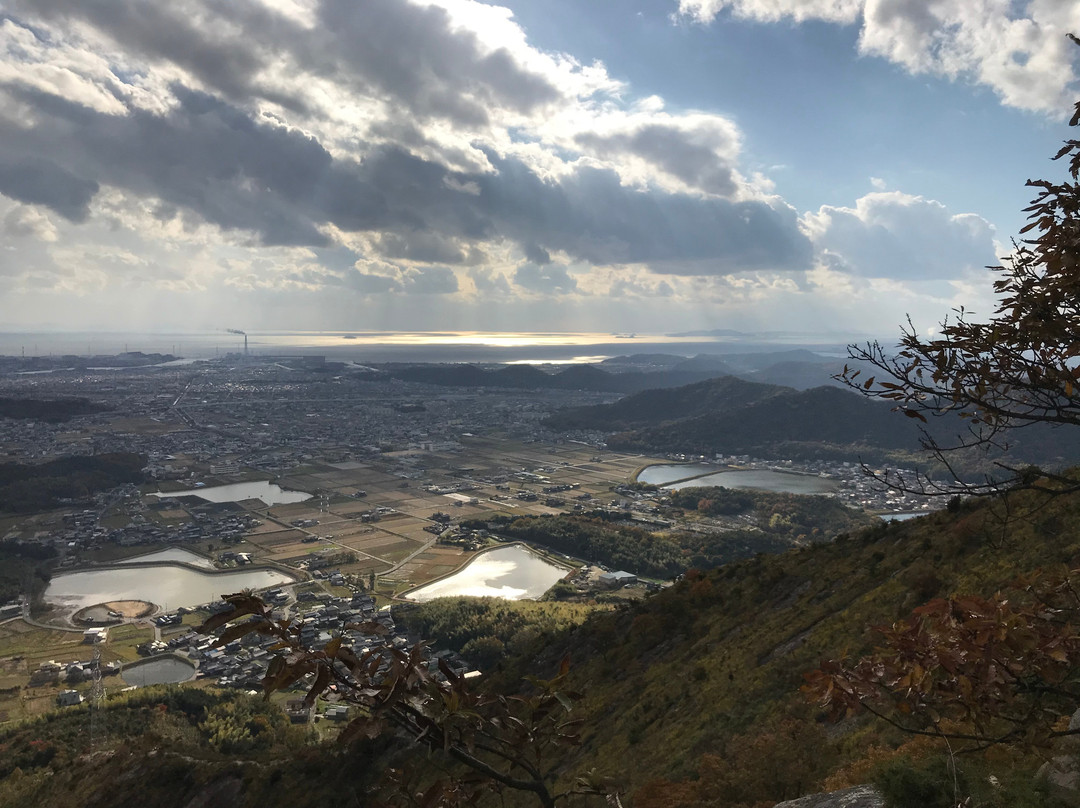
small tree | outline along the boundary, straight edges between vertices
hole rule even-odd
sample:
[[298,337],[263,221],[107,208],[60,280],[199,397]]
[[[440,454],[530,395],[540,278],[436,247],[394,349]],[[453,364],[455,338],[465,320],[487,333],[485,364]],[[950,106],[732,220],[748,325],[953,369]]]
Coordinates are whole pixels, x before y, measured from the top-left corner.
[[[897,409],[922,424],[923,446],[951,470],[950,452],[967,449],[1007,449],[1007,431],[1038,425],[1080,426],[1080,139],[1067,140],[1053,160],[1067,159],[1069,178],[1060,183],[1030,179],[1027,185],[1040,190],[1027,211],[1030,221],[1021,232],[1028,234],[1002,266],[991,267],[999,276],[993,286],[999,298],[993,316],[986,322],[973,321],[963,307],[943,323],[935,338],[921,338],[909,319],[895,353],[875,342],[849,347],[849,357],[856,362],[836,378],[870,397],[895,402]],[[1045,474],[996,463],[1004,475],[988,476],[983,483],[961,486],[968,494],[994,493],[1005,487],[1045,487]],[[890,474],[884,481],[902,489],[953,495],[958,487],[925,479],[911,482]],[[931,417],[945,417],[945,429],[927,427]],[[1068,125],[1080,126],[1080,102]],[[957,419],[961,425],[951,437],[944,436],[956,426],[947,419]]]
[[[1028,181],[1038,192],[1014,254],[995,270],[998,302],[989,322],[975,322],[960,308],[934,338],[922,339],[909,321],[894,355],[875,342],[849,348],[849,356],[863,368],[846,367],[839,378],[868,396],[894,402],[898,410],[922,424],[924,447],[951,469],[949,453],[966,449],[1006,449],[1008,431],[1038,426],[1080,427],[1080,139],[1067,140],[1053,159],[1066,159],[1069,177],[1064,182]],[[1054,737],[1079,732],[1061,726],[1080,700],[1080,572],[1061,576],[1037,576],[989,599],[971,596],[932,600],[892,627],[879,628],[883,643],[861,661],[833,660],[807,675],[807,691],[837,717],[861,706],[906,731],[964,742],[976,749],[1003,742],[1045,747]],[[1027,487],[1052,495],[1080,491],[1074,476],[1046,474],[1043,470],[1011,467],[998,460],[1002,475],[961,487],[969,494],[990,494]],[[903,489],[954,496],[957,487],[923,478],[914,482],[891,475],[884,482]],[[929,427],[931,418],[955,419],[963,425],[951,441],[942,437],[947,430]],[[1080,102],[1068,125],[1080,126]],[[863,380],[866,364],[877,371]]]

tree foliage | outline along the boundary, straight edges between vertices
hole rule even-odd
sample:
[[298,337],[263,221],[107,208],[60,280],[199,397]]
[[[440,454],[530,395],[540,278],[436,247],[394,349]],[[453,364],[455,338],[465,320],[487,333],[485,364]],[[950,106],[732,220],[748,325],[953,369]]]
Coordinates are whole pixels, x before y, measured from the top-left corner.
[[503,535],[548,547],[558,552],[601,563],[615,568],[628,570],[640,575],[671,577],[687,569],[678,543],[669,536],[640,528],[609,522],[603,512],[585,517],[574,516],[522,517],[499,520],[498,531]]
[[42,594],[48,585],[57,556],[57,550],[50,545],[37,544],[30,542],[7,541],[0,544],[0,603],[9,602],[24,594],[36,601]]
[[[1028,180],[1037,193],[1012,255],[994,270],[997,301],[992,316],[984,322],[958,308],[933,337],[923,338],[909,320],[894,354],[876,342],[848,348],[855,363],[837,377],[869,397],[892,402],[897,410],[922,425],[923,446],[950,469],[954,458],[977,450],[995,458],[996,470],[979,482],[937,483],[927,477],[911,480],[887,472],[883,481],[899,489],[950,495],[961,489],[971,494],[1007,494],[994,501],[1006,511],[1000,525],[1003,536],[1016,524],[1010,512],[1016,489],[1034,489],[1041,508],[1047,498],[1080,491],[1075,475],[1018,466],[1002,459],[1015,435],[1042,429],[1080,427],[1080,139],[1069,139],[1052,159],[1065,161],[1068,176],[1064,181]],[[882,644],[860,660],[832,659],[808,674],[804,690],[837,718],[862,707],[907,732],[941,738],[968,752],[1007,743],[1024,748],[1048,748],[1057,737],[1076,733],[1068,721],[1080,700],[1080,571],[1053,575],[1039,572],[988,598],[970,595],[935,599],[916,609],[909,618],[879,629]],[[974,527],[969,518],[959,517],[953,531]],[[1080,102],[1068,124],[1080,126]],[[921,573],[927,590],[936,582]],[[949,508],[959,516],[960,502]]]
[[[440,598],[395,612],[395,621],[413,636],[425,637],[435,646],[459,652],[469,661],[486,671],[502,656],[495,650],[508,648],[517,653],[527,652],[535,639],[548,639],[583,621],[596,608],[577,604],[566,604],[546,602],[516,601],[490,597]],[[577,595],[577,590],[570,586],[571,591]]]
[[[572,794],[603,794],[603,784],[582,782],[561,790],[556,787],[563,748],[579,743],[577,728],[581,721],[569,715],[580,695],[563,688],[570,661],[564,658],[559,673],[549,681],[530,677],[530,693],[513,696],[482,694],[440,660],[437,671],[429,668],[420,643],[407,650],[373,640],[366,648],[353,649],[341,634],[320,648],[309,648],[300,641],[300,628],[289,619],[274,620],[269,606],[248,592],[223,596],[231,608],[209,618],[198,630],[204,633],[217,632],[219,646],[254,632],[278,639],[271,649],[280,653],[270,661],[262,683],[265,696],[297,686],[307,687],[305,702],[311,707],[320,696],[340,700],[359,707],[359,714],[342,731],[342,741],[401,734],[462,766],[465,776],[452,772],[441,778],[415,777],[407,769],[392,769],[387,780],[407,803],[433,808],[475,801],[483,791],[515,791],[532,794],[542,806],[549,808]],[[384,626],[376,621],[344,625],[344,629],[376,637],[387,634]]]
[[55,507],[64,499],[83,499],[97,492],[126,483],[141,483],[146,479],[143,470],[147,461],[146,456],[134,453],[110,453],[90,456],[68,456],[38,464],[0,463],[0,511],[19,513],[40,511]]
[[[1040,426],[1080,426],[1080,139],[1068,139],[1053,159],[1065,161],[1068,176],[1064,181],[1028,180],[1038,193],[1026,211],[1029,219],[1011,257],[992,269],[998,276],[993,286],[998,299],[992,316],[984,323],[961,307],[943,322],[933,338],[923,338],[909,320],[895,353],[877,342],[848,347],[855,366],[847,366],[838,378],[870,397],[895,403],[895,408],[923,425],[923,445],[948,466],[953,453],[971,449],[1002,453],[1009,448],[1010,431]],[[970,493],[991,493],[1009,486],[1039,487],[1045,482],[1038,474],[999,461],[997,471],[980,483],[965,486]],[[945,493],[956,490],[927,480],[911,481],[893,477],[887,481],[902,488],[920,488]],[[929,428],[929,418],[944,418],[942,428]],[[1080,126],[1080,102],[1069,123]]]
[[108,411],[107,407],[92,402],[85,398],[41,399],[0,397],[0,418],[39,420],[52,423],[60,423],[82,415],[92,414]]
[[906,731],[966,742],[976,747],[1009,742],[1042,747],[1071,731],[1060,726],[1080,701],[1080,578],[1080,571],[1060,575],[1035,574],[989,599],[970,596],[934,600],[916,609],[908,619],[877,629],[883,639],[880,647],[856,662],[830,661],[806,675],[805,691],[829,710],[835,720],[862,706]]
[[556,551],[640,575],[669,578],[693,568],[708,569],[762,553],[781,553],[795,541],[825,539],[870,523],[873,519],[829,498],[760,491],[743,491],[709,487],[689,488],[671,492],[672,505],[685,510],[695,510],[706,516],[752,515],[753,521],[723,530],[667,531],[660,532],[626,524],[627,515],[600,511],[579,515],[500,517],[490,523],[499,534],[550,548]]
[[690,487],[671,491],[671,505],[711,516],[753,515],[758,528],[773,534],[793,539],[817,537],[830,538],[839,533],[871,525],[874,519],[829,497],[747,489],[730,489],[723,487]]

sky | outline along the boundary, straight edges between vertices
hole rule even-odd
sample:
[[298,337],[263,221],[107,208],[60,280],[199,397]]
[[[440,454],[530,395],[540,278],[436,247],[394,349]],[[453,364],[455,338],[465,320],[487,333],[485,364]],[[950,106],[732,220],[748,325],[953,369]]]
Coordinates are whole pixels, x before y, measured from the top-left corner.
[[1080,92],[1080,51],[1065,35],[1080,30],[1080,3],[1057,0],[514,0],[498,4],[448,0],[0,0],[0,330],[387,330],[671,332],[708,329],[893,335],[907,316],[927,334],[955,307],[990,315],[992,272],[1023,224],[1029,178],[1061,179],[1065,168],[1048,160],[1071,132],[1065,124]]

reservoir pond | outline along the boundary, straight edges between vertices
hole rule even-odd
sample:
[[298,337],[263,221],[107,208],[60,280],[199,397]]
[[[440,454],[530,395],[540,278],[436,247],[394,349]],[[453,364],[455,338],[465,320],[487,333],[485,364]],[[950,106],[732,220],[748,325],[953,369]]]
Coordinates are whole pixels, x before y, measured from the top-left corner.
[[288,504],[306,501],[312,496],[305,492],[284,489],[273,483],[265,481],[232,484],[179,491],[159,492],[158,497],[171,497],[196,496],[213,503],[237,502],[249,499],[259,499],[267,505]]
[[458,572],[405,594],[411,600],[425,602],[439,597],[460,596],[496,597],[513,600],[539,598],[553,585],[568,574],[568,569],[555,565],[520,545],[510,545],[479,554]]
[[667,464],[649,466],[642,470],[636,478],[637,482],[660,486],[682,479],[715,473],[717,469],[715,465],[697,464],[685,464],[679,465]]
[[215,569],[213,562],[206,557],[178,548],[172,548],[132,557],[115,562],[119,564],[138,563],[155,563],[182,562],[206,569]]
[[694,487],[716,486],[764,490],[781,493],[808,494],[822,494],[835,492],[839,487],[836,481],[812,475],[761,469],[715,471],[717,467],[703,464],[661,465],[649,466],[638,475],[637,481],[660,486],[672,490]]
[[165,564],[160,566],[89,570],[54,576],[44,594],[46,601],[75,609],[116,600],[141,600],[153,603],[167,610],[174,610],[179,607],[191,607],[219,600],[221,595],[239,592],[246,588],[259,589],[293,582],[292,578],[277,570],[256,569],[234,572],[204,573],[180,566]]
[[193,677],[196,669],[193,665],[188,662],[172,656],[163,656],[143,662],[139,662],[124,667],[121,673],[121,678],[129,685],[140,687],[158,684],[169,684],[187,681]]

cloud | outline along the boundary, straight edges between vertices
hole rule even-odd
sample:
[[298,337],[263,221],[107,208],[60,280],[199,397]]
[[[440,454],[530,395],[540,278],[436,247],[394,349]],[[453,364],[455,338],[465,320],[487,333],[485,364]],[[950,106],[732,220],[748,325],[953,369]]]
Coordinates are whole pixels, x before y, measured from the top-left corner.
[[253,96],[300,111],[310,106],[297,85],[281,87],[280,61],[296,71],[346,84],[367,94],[390,98],[412,118],[447,118],[467,126],[486,123],[488,107],[506,105],[524,112],[556,99],[560,92],[541,75],[522,67],[506,49],[487,50],[474,33],[452,28],[447,10],[433,6],[365,0],[324,0],[314,5],[313,25],[306,26],[287,15],[254,0],[219,3],[179,0],[164,5],[143,0],[84,0],[76,5],[61,0],[16,0],[10,5],[27,16],[56,24],[81,23],[80,33],[154,62],[172,65],[203,86],[238,101]]
[[0,154],[0,193],[24,203],[45,205],[70,221],[79,222],[86,220],[90,202],[99,187],[96,181],[81,177],[50,160],[31,154],[9,154]]
[[[177,0],[164,4],[146,0],[5,0],[0,27],[0,228],[5,236],[0,265],[6,289],[21,289],[45,310],[103,317],[142,305],[187,324],[204,309],[223,317],[307,317],[309,325],[331,311],[343,323],[357,316],[359,298],[382,327],[433,326],[435,314],[470,326],[482,316],[503,328],[540,327],[594,316],[615,328],[618,317],[682,322],[684,311],[711,322],[713,307],[806,305],[806,274],[827,266],[840,276],[863,281],[878,271],[900,278],[920,256],[890,264],[888,254],[929,239],[945,245],[940,267],[980,264],[985,250],[985,221],[957,216],[916,197],[867,196],[850,208],[828,207],[801,218],[744,159],[740,128],[724,115],[668,108],[660,97],[637,98],[601,65],[533,47],[508,9],[467,0]],[[864,5],[808,1],[800,6],[808,17],[855,19]],[[777,16],[793,16],[789,0],[771,0]],[[79,295],[94,305],[63,303],[66,294]]]
[[819,19],[842,23],[854,22],[864,0],[679,0],[679,13],[705,23],[713,21],[719,14],[728,9],[738,17],[774,22],[787,18],[800,22],[813,19]]
[[607,291],[607,296],[614,297],[663,298],[672,297],[675,293],[673,288],[667,280],[656,283],[650,283],[631,278],[622,277],[613,279]]
[[895,191],[870,193],[860,198],[853,208],[825,206],[803,218],[803,222],[817,249],[822,253],[829,268],[867,277],[907,280],[958,278],[971,271],[998,263],[994,250],[994,229],[989,222],[974,214],[952,214],[939,202]]
[[518,267],[514,274],[514,281],[517,286],[531,292],[547,295],[559,293],[570,293],[577,290],[577,281],[570,276],[566,266],[554,264],[538,266],[529,262]]
[[[735,166],[740,144],[739,134],[731,123],[715,116],[686,116],[674,121],[656,120],[651,116],[642,121],[626,120],[623,131],[581,132],[574,136],[574,143],[591,154],[609,160],[642,164],[676,181],[682,190],[697,190],[721,196],[733,196],[739,188],[740,182]],[[643,176],[647,178],[651,172],[644,172]]]
[[1066,33],[1080,30],[1080,4],[1050,0],[936,0],[930,3],[923,0],[679,0],[679,13],[706,24],[727,10],[737,17],[766,22],[822,20],[845,25],[860,24],[859,52],[888,59],[914,73],[969,80],[993,89],[1007,106],[1060,114],[1072,105],[1078,81],[1078,49],[1066,39]]
[[[0,152],[17,165],[32,167],[10,177],[10,197],[46,205],[70,219],[84,218],[92,191],[101,186],[119,187],[195,213],[223,229],[255,232],[263,245],[329,246],[328,224],[342,231],[376,233],[375,248],[387,255],[428,262],[463,263],[479,258],[477,242],[508,239],[540,257],[538,250],[562,250],[575,258],[597,264],[648,262],[659,272],[677,274],[719,273],[758,268],[799,270],[809,264],[809,244],[798,229],[795,211],[775,200],[738,201],[624,186],[616,171],[583,166],[555,181],[544,181],[522,161],[488,152],[493,173],[461,174],[392,146],[371,147],[360,162],[334,155],[315,138],[299,130],[254,118],[219,98],[174,86],[175,105],[165,116],[134,108],[125,116],[108,115],[31,89],[8,87],[7,92],[35,110],[35,122],[28,126],[0,119]],[[64,165],[33,160],[38,152],[54,154]],[[6,177],[0,168],[0,192]]]
[[372,241],[374,249],[385,257],[403,259],[424,263],[444,263],[458,265],[475,265],[483,262],[486,257],[483,251],[473,246],[464,245],[453,239],[445,238],[436,233],[426,232],[382,233],[375,236]]
[[655,271],[666,274],[720,274],[755,269],[802,270],[811,264],[811,245],[799,229],[796,211],[779,200],[734,201],[658,191],[641,191],[625,187],[613,170],[584,167],[556,182],[544,182],[520,163],[491,157],[499,172],[496,176],[485,175],[475,179],[481,189],[479,199],[498,219],[498,230],[520,243],[563,251],[575,259],[598,265],[646,263]]
[[446,267],[425,267],[421,269],[413,269],[405,272],[403,287],[405,292],[413,294],[451,294],[457,292],[459,288],[457,278],[453,271]]
[[12,209],[4,216],[0,230],[6,236],[13,238],[28,237],[44,242],[53,242],[57,241],[58,236],[56,227],[47,215],[34,207],[21,205]]
[[361,271],[357,269],[348,269],[344,274],[342,281],[343,285],[362,294],[371,294],[401,291],[402,285],[396,277]]
[[509,282],[504,274],[486,268],[474,267],[469,270],[469,277],[473,283],[476,291],[481,297],[500,296],[508,296],[512,294],[512,289]]
[[528,261],[535,264],[544,265],[551,263],[552,259],[548,251],[534,244],[528,243],[522,244],[522,249]]

